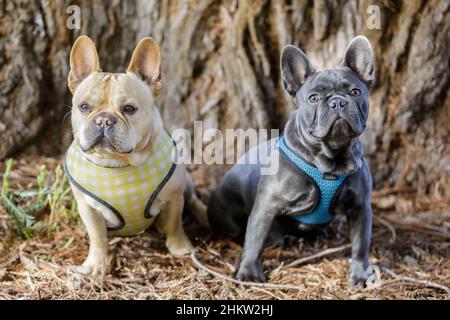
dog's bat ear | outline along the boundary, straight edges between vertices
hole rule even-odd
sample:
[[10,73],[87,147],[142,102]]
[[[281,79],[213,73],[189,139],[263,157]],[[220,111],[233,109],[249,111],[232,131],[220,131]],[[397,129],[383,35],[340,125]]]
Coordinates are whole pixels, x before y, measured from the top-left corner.
[[342,65],[349,68],[354,72],[365,82],[369,89],[372,89],[375,84],[375,80],[374,59],[373,51],[371,45],[369,41],[366,37],[362,36],[356,36],[350,43],[346,50],[344,58]]
[[99,60],[96,48],[94,43],[87,35],[78,37],[73,46],[70,55],[70,70],[68,78],[68,85],[71,92],[73,93],[78,85],[93,72],[100,72]]
[[131,72],[139,76],[143,80],[148,83],[152,90],[155,96],[159,94],[160,89],[161,85],[160,72],[160,50],[158,44],[150,37],[146,37],[139,42],[134,51],[129,65],[126,72]]
[[285,89],[291,96],[295,96],[296,93],[304,83],[307,77],[311,74],[315,72],[314,68],[307,57],[303,51],[296,47],[291,45],[287,45],[283,50],[281,56],[281,70],[282,74],[283,82]]

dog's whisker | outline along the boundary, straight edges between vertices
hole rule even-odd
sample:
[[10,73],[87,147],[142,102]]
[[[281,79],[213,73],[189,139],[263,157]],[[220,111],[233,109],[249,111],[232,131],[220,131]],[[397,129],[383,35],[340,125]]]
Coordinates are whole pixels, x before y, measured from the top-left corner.
[[68,115],[70,115],[72,111],[68,111],[70,112],[67,112],[64,116],[62,120],[63,126],[65,123],[65,121]]

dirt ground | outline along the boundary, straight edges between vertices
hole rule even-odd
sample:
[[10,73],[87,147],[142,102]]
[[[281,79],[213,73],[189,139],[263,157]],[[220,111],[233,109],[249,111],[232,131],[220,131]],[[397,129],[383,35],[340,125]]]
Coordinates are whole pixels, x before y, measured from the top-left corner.
[[[393,188],[388,188],[376,191],[373,196],[374,218],[370,260],[379,270],[378,278],[369,288],[349,290],[347,284],[349,261],[348,230],[344,220],[338,218],[315,239],[301,239],[296,243],[284,247],[274,246],[267,248],[264,253],[264,264],[268,274],[268,286],[255,286],[238,284],[210,273],[215,272],[230,277],[235,271],[234,264],[243,248],[228,239],[217,239],[206,229],[198,226],[197,222],[188,214],[184,220],[187,232],[197,248],[196,257],[199,261],[195,264],[191,257],[175,258],[165,249],[163,237],[155,232],[131,238],[110,238],[111,262],[111,273],[90,278],[82,276],[74,272],[71,267],[82,263],[87,254],[88,243],[84,227],[79,221],[68,223],[62,218],[54,232],[38,232],[26,241],[16,234],[10,217],[0,205],[0,299],[446,299],[450,298],[450,201],[435,195],[419,198],[415,192],[400,184]],[[37,158],[29,159],[25,158],[15,164],[10,177],[11,189],[24,190],[35,187],[35,179],[41,164],[46,164],[48,168],[54,168],[61,159]],[[202,191],[212,178],[209,174],[194,172],[193,176]],[[44,209],[39,219],[48,223],[48,209]],[[303,263],[292,266],[288,265],[299,258],[305,258]],[[5,164],[0,163],[0,172],[4,172]],[[313,256],[322,253],[320,257]]]

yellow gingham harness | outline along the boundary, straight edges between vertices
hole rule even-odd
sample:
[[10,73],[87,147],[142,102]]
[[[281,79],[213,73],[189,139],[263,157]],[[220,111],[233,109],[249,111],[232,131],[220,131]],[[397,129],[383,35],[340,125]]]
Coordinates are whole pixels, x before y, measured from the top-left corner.
[[64,161],[64,170],[70,181],[78,189],[104,205],[116,215],[120,222],[118,226],[108,226],[109,234],[120,236],[129,236],[138,234],[144,231],[154,222],[158,213],[153,214],[150,210],[152,204],[158,194],[174,172],[176,165],[172,162],[171,153],[175,151],[175,144],[167,132],[163,130],[160,135],[151,156],[144,164],[138,166],[108,167],[101,167],[86,159],[78,145],[74,143],[67,150]]

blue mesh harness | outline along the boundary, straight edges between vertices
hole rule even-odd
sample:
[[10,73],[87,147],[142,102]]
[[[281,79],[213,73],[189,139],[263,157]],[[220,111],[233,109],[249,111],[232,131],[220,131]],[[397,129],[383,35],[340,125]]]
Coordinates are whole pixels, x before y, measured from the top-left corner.
[[320,200],[313,210],[313,211],[305,215],[301,215],[294,217],[299,221],[303,223],[313,225],[326,224],[330,222],[334,219],[334,215],[330,213],[330,206],[334,196],[339,188],[342,184],[347,176],[338,176],[336,180],[328,179],[324,179],[321,171],[317,168],[307,163],[293,152],[286,144],[284,137],[281,137],[278,142],[278,149],[294,164],[302,171],[308,175],[316,184],[320,191]]

